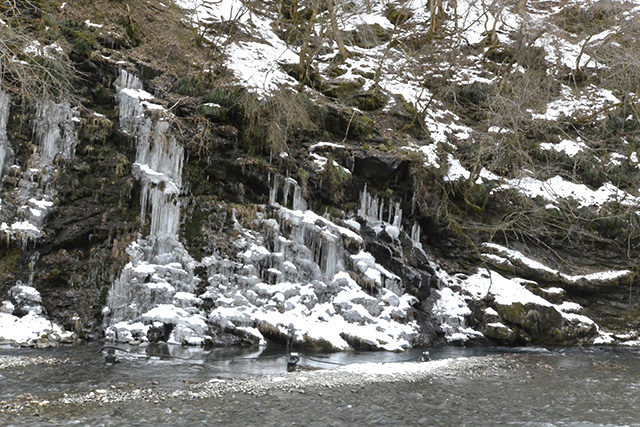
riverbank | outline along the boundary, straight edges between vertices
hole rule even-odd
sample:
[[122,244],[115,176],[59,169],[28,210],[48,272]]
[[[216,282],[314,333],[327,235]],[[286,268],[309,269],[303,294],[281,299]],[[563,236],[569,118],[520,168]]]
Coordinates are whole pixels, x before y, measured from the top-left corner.
[[[159,425],[163,426],[226,425],[484,425],[504,423],[535,425],[638,425],[640,363],[634,349],[550,349],[505,350],[488,355],[450,358],[426,362],[384,363],[358,363],[331,369],[277,373],[239,378],[224,378],[202,375],[200,381],[176,380],[176,370],[165,366],[166,382],[150,378],[130,382],[110,381],[107,374],[103,381],[82,385],[83,391],[69,393],[64,385],[56,392],[16,396],[3,402],[0,425],[51,425]],[[59,364],[33,365],[25,369],[17,364],[0,371],[6,378],[37,367],[45,373],[58,372],[61,377],[76,361],[66,361]],[[132,369],[132,365],[123,362],[118,370]]]
[[[294,372],[233,379],[212,378],[199,382],[183,381],[180,386],[166,387],[158,382],[112,385],[81,393],[40,396],[24,394],[2,402],[0,409],[9,425],[57,422],[68,417],[77,418],[80,423],[94,424],[95,418],[86,420],[87,414],[126,414],[130,411],[140,413],[140,408],[145,407],[144,412],[155,415],[152,422],[180,423],[180,417],[184,415],[184,407],[195,406],[213,408],[221,414],[235,412],[239,408],[256,406],[276,408],[286,412],[286,402],[298,401],[295,405],[304,404],[312,407],[326,400],[340,400],[340,395],[369,396],[373,390],[382,389],[394,384],[422,383],[426,385],[462,375],[487,375],[509,368],[509,363],[495,356],[448,359],[424,362],[384,363],[370,363],[354,364],[326,370],[301,370]],[[0,356],[0,366],[6,372],[35,364],[60,365],[74,362],[36,357]],[[103,425],[115,425],[125,421],[118,417],[104,421]]]

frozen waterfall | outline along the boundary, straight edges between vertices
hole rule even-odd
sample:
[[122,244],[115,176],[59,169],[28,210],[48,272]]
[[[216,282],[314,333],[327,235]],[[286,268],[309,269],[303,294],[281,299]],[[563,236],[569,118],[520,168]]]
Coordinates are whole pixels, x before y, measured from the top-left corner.
[[68,160],[74,157],[77,138],[76,122],[81,121],[78,117],[78,112],[70,107],[68,103],[57,104],[49,100],[38,102],[36,114],[35,135],[39,145],[39,153],[42,164],[50,164],[54,160],[56,155],[60,155],[63,159]]
[[133,136],[136,143],[136,159],[132,166],[132,173],[141,186],[140,213],[141,228],[146,230],[147,216],[150,211],[150,221],[147,235],[130,245],[127,251],[131,259],[113,285],[108,297],[105,315],[106,336],[114,340],[127,341],[136,338],[146,338],[146,332],[153,323],[174,325],[171,341],[182,344],[202,344],[206,333],[206,327],[197,307],[199,301],[193,293],[198,281],[193,272],[196,264],[178,240],[181,210],[179,195],[182,189],[183,148],[172,135],[169,122],[170,114],[160,106],[149,102],[154,96],[143,90],[141,79],[123,69],[115,83],[120,113],[120,126],[123,131]]
[[[57,160],[70,160],[74,157],[77,140],[77,124],[80,120],[78,111],[74,109],[67,103],[56,103],[50,100],[42,100],[37,103],[33,125],[33,133],[36,146],[28,168],[23,168],[18,165],[11,166],[18,179],[14,190],[15,210],[3,213],[3,217],[10,220],[11,226],[3,222],[0,229],[11,237],[19,239],[23,246],[42,236],[42,229],[46,217],[53,204],[55,193],[53,183],[57,170]],[[7,135],[7,122],[9,114],[9,96],[0,90],[0,178],[13,154]]]

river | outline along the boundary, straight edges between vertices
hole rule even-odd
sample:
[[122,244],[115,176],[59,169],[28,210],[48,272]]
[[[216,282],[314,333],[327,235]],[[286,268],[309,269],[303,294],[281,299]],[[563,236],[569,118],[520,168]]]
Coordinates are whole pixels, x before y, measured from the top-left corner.
[[150,425],[330,425],[449,425],[604,426],[640,425],[640,350],[629,348],[452,348],[431,349],[430,362],[416,362],[422,351],[402,353],[371,352],[367,353],[301,354],[298,372],[286,372],[286,353],[282,348],[201,350],[173,348],[160,357],[158,348],[120,347],[125,350],[116,352],[120,363],[106,365],[99,346],[94,344],[41,350],[0,347],[0,399],[4,413],[0,414],[0,425],[89,425],[93,426]]

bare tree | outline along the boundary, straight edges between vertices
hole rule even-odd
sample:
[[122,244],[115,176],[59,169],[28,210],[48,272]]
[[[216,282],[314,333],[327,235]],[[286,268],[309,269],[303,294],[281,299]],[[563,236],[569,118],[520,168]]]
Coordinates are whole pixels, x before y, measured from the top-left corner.
[[337,43],[340,57],[342,61],[346,60],[348,57],[348,52],[345,46],[344,39],[340,30],[337,23],[336,8],[333,0],[327,0],[327,5],[328,9],[331,28],[332,35],[335,42]]
[[28,1],[16,2],[6,1],[0,8],[0,81],[4,90],[20,97],[36,99],[43,98],[50,98],[55,99],[68,97],[73,73],[73,68],[68,58],[59,46],[55,45],[47,46],[39,43],[27,24],[33,20],[33,15],[42,13],[38,6]]

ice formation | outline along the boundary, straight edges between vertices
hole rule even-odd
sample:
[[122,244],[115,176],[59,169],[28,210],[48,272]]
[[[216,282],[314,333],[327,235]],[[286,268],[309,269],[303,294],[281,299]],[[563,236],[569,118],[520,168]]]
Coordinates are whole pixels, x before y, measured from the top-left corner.
[[[202,344],[206,336],[202,327],[204,320],[195,307],[198,301],[193,294],[198,281],[193,274],[195,262],[180,243],[178,237],[180,221],[180,196],[182,180],[183,149],[170,132],[169,113],[155,104],[148,102],[154,97],[144,90],[138,77],[122,70],[115,83],[120,111],[120,125],[123,130],[136,138],[136,161],[132,167],[132,173],[138,180],[141,187],[141,227],[146,230],[147,212],[151,216],[147,234],[131,244],[126,250],[131,259],[113,285],[109,293],[105,315],[106,337],[120,341],[127,341],[146,336],[146,332],[154,322],[169,323],[175,326],[170,341],[178,343]],[[173,302],[182,306],[178,312],[173,308]]]
[[9,143],[7,133],[7,125],[9,113],[10,99],[9,95],[0,89],[0,179],[2,178],[7,158],[9,158],[12,152]]
[[[307,209],[301,187],[291,178],[272,176],[268,205],[259,212],[250,230],[235,220],[238,237],[233,243],[235,254],[215,254],[201,260],[209,278],[203,292],[196,295],[197,278],[192,274],[196,264],[178,241],[177,229],[168,226],[179,222],[179,204],[175,219],[162,217],[157,220],[166,226],[156,228],[152,225],[148,236],[132,244],[127,250],[132,260],[125,268],[110,292],[106,314],[107,336],[118,341],[146,340],[149,328],[171,326],[170,342],[193,345],[206,343],[217,330],[224,330],[256,343],[264,343],[267,338],[290,340],[296,345],[316,345],[335,349],[362,348],[402,349],[412,347],[419,332],[418,324],[413,320],[411,306],[417,299],[403,292],[400,278],[383,267],[365,250],[362,237],[349,226],[338,224]],[[133,171],[148,192],[168,187],[169,181],[179,190],[179,169],[159,168],[149,157],[155,146],[153,126],[130,127],[130,132],[152,132],[149,137],[137,133],[138,155]],[[399,233],[402,211],[394,205],[388,225]],[[157,158],[169,159],[164,164],[181,165],[166,151]],[[157,199],[151,197],[148,203],[152,213]],[[161,215],[175,215],[171,209],[161,209]],[[163,146],[168,150],[177,150],[169,141]],[[149,120],[145,112],[140,118],[141,122]],[[125,116],[124,124],[136,122]],[[146,203],[144,190],[141,205]],[[152,141],[150,148],[144,141]]]
[[[77,141],[77,125],[79,113],[67,103],[56,103],[50,100],[42,100],[37,103],[33,127],[34,138],[37,145],[30,167],[24,169],[17,165],[11,166],[19,178],[17,186],[14,191],[14,197],[18,207],[15,213],[4,212],[3,217],[10,220],[10,224],[3,223],[0,230],[8,235],[21,241],[23,246],[42,236],[42,227],[55,198],[55,191],[52,184],[56,173],[58,160],[69,160],[73,158]],[[4,165],[0,170],[7,169],[7,160],[11,158],[13,153],[7,138],[6,126],[9,109],[9,97],[0,91],[0,165]]]
[[270,201],[272,206],[260,219],[261,230],[255,231],[237,226],[242,235],[234,242],[238,252],[237,259],[213,256],[203,260],[209,271],[209,286],[201,298],[213,301],[215,307],[208,317],[211,323],[252,336],[259,342],[264,341],[264,334],[290,338],[296,344],[325,342],[333,349],[345,349],[357,347],[399,350],[412,346],[418,333],[417,323],[412,319],[411,307],[416,301],[415,297],[403,293],[400,278],[377,263],[374,257],[364,250],[363,238],[349,227],[337,224],[308,210],[286,208],[291,190],[295,194],[299,187],[293,179],[273,179]]

